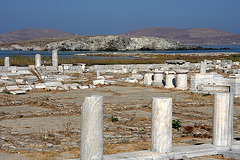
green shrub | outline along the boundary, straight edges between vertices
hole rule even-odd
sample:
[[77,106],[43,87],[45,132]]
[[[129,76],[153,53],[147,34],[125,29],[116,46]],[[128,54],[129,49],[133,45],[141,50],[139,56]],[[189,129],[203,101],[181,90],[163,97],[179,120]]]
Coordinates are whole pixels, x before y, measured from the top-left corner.
[[208,93],[206,94],[201,95],[203,96],[208,96],[212,94]]
[[172,122],[172,128],[179,130],[181,126],[181,124],[182,122],[178,119],[174,120]]
[[118,118],[117,117],[113,117],[112,115],[111,120],[113,122],[117,122],[118,120]]

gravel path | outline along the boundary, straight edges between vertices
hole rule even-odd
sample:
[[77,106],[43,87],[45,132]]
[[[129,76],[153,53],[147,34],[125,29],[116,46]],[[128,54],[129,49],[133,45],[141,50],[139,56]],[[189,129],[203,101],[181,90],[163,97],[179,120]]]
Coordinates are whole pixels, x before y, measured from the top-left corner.
[[0,159],[3,160],[34,160],[31,158],[25,157],[21,154],[12,154],[0,152]]

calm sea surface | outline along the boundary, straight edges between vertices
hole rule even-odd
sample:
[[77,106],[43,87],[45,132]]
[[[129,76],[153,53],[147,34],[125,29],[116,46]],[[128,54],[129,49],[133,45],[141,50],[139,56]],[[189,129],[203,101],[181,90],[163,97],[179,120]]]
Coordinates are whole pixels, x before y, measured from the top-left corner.
[[[225,48],[231,48],[228,50],[179,50],[161,51],[119,51],[117,52],[121,52],[143,53],[163,53],[167,54],[178,53],[202,53],[221,52],[236,52],[240,53],[240,45],[204,45],[200,47],[207,48],[218,48],[216,49]],[[19,56],[17,55],[24,56],[35,56],[36,54],[40,54],[43,56],[51,56],[51,51],[1,51],[0,49],[0,58],[8,56]],[[70,57],[75,55],[75,54],[94,53],[103,53],[107,51],[97,52],[93,52],[95,51],[90,52],[84,51],[58,51],[58,56],[61,57]],[[79,57],[82,57],[88,59],[104,59],[111,58],[122,59],[131,59],[134,57],[104,57],[86,56],[83,55]]]

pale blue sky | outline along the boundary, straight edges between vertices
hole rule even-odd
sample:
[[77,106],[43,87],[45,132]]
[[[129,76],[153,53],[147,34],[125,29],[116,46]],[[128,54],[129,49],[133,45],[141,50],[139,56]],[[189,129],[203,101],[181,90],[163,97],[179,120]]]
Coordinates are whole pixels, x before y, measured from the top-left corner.
[[0,0],[0,33],[27,28],[45,28],[56,29],[78,34],[91,35],[120,34],[132,30],[144,28],[155,27],[189,28],[215,28],[240,34],[240,0]]

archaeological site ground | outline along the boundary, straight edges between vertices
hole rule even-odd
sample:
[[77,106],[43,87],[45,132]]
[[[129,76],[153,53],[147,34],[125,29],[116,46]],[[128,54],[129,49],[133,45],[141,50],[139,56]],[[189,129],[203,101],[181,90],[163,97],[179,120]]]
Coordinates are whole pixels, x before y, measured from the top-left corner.
[[[124,61],[120,64],[106,64],[96,65],[89,61],[69,62],[61,63],[57,51],[53,51],[50,65],[43,64],[40,53],[36,55],[33,63],[25,65],[13,65],[17,62],[11,62],[11,57],[5,57],[0,72],[0,159],[9,160],[45,160],[80,159],[88,159],[93,153],[96,159],[168,159],[190,159],[197,160],[238,159],[240,155],[240,65],[238,54],[224,53],[216,53],[211,56],[204,54],[175,55],[159,57],[155,55],[137,55],[141,60]],[[145,64],[133,61],[150,62]]]

